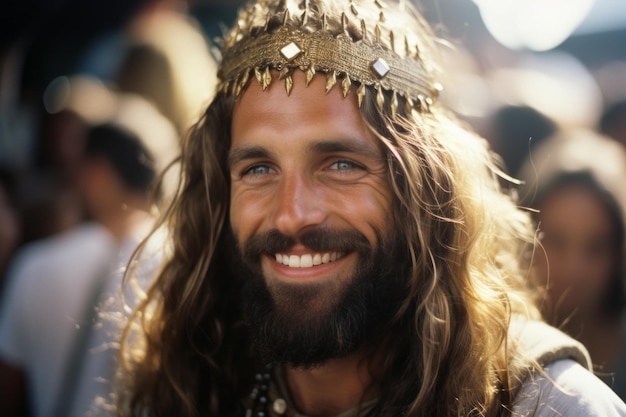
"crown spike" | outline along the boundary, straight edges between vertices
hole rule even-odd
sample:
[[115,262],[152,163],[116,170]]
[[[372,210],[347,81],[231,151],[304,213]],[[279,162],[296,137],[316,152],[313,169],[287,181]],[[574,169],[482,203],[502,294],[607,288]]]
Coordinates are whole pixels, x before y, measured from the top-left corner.
[[272,80],[272,77],[269,66],[267,66],[264,71],[262,77],[262,88],[265,92],[270,85]]
[[259,67],[255,67],[254,70],[254,72],[255,78],[259,85],[263,86],[263,78],[262,73]]
[[290,95],[293,88],[293,79],[292,75],[289,75],[285,77],[285,89],[288,97]]
[[310,66],[306,71],[306,86],[308,87],[310,84],[316,72],[313,66]]
[[405,47],[405,53],[407,57],[410,57],[411,55],[411,49],[409,43],[408,37],[405,35],[404,39]]
[[398,107],[398,101],[397,94],[394,90],[390,104],[391,114],[394,119],[396,115]]
[[375,29],[375,40],[377,44],[381,44],[381,30],[378,24],[377,26],[376,24]]
[[417,100],[418,107],[420,111],[425,111],[426,109],[427,104],[426,103],[425,98],[422,94],[418,95]]
[[250,72],[249,69],[246,69],[243,74],[242,77],[241,81],[243,85],[247,84],[249,80],[250,76]]
[[385,15],[383,11],[382,10],[379,14],[379,21],[381,22],[385,22],[386,20],[386,19]]
[[238,97],[243,89],[244,89],[248,82],[250,77],[250,72],[251,71],[247,70],[242,74],[242,76],[238,85],[238,90],[239,88],[238,94],[237,92],[236,97]]
[[284,79],[289,76],[292,72],[292,71],[288,66],[284,66],[280,69],[279,74],[279,78],[280,80]]
[[230,84],[231,92],[231,94],[236,97],[238,96],[240,80],[240,76],[235,77]]
[[350,7],[350,9],[352,13],[354,16],[358,16],[359,14],[357,9],[355,5],[351,2]]
[[377,94],[376,99],[376,103],[378,108],[382,113],[384,110],[384,106],[385,100],[382,89],[380,85],[376,85]]
[[283,26],[287,26],[288,22],[290,18],[290,13],[288,8],[286,7],[284,12],[283,23],[282,21]]
[[[266,18],[264,26],[264,32],[267,32],[268,30],[272,15],[271,16],[271,12],[268,12],[266,16]],[[252,34],[253,25],[251,24],[249,25],[250,29],[250,33]]]
[[322,29],[323,31],[327,31],[328,30],[327,19],[327,15],[324,13],[322,16]]
[[350,91],[351,83],[351,81],[348,75],[349,74],[346,74],[342,81],[342,88],[343,96],[345,99],[348,95]]
[[307,23],[307,21],[308,15],[306,11],[304,11],[301,16],[301,26],[304,27]]
[[390,45],[393,52],[396,52],[395,47],[395,36],[393,31],[390,31],[389,34]]
[[366,23],[364,19],[361,19],[361,28],[362,36],[363,40],[367,40],[368,36],[367,35],[367,30]]
[[361,82],[358,88],[357,89],[357,93],[356,91],[358,102],[359,109],[361,107],[365,94],[365,85],[362,83]]
[[438,82],[435,82],[433,88],[434,86],[433,97],[436,101],[437,100],[440,98],[443,92],[444,88],[442,84]]
[[380,0],[375,0],[374,2],[379,9],[384,9],[386,6],[386,4]]
[[411,114],[412,110],[413,110],[415,105],[412,99],[410,98],[406,98],[404,104],[405,110],[407,114]]
[[425,100],[426,105],[425,110],[428,112],[430,112],[430,108],[434,103],[433,99],[430,97],[426,97]]
[[345,13],[342,13],[341,18],[342,30],[344,34],[348,35],[347,26],[348,28],[348,21],[347,17]]
[[330,71],[327,75],[327,76],[325,91],[327,95],[336,84],[337,83],[336,72],[334,71]]

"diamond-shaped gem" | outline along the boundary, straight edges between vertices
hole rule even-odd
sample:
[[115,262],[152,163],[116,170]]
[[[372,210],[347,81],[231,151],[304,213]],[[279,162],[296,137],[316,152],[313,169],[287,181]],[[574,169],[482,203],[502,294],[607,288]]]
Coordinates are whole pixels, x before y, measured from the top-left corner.
[[372,65],[372,69],[375,74],[380,78],[384,78],[388,73],[390,71],[390,67],[389,66],[384,59],[380,58],[378,58]]
[[291,42],[280,50],[281,55],[289,62],[293,60],[299,56],[302,52],[302,51],[298,46],[298,45],[293,42]]

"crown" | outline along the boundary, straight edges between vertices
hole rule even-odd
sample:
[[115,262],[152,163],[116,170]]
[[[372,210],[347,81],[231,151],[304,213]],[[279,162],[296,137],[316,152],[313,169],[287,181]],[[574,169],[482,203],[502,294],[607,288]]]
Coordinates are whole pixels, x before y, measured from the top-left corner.
[[[225,40],[218,74],[221,92],[239,97],[252,76],[265,91],[275,79],[283,80],[287,95],[291,93],[293,86],[292,71],[299,69],[305,73],[307,87],[315,74],[320,72],[326,74],[326,94],[338,83],[345,98],[355,86],[359,107],[367,94],[376,94],[377,107],[382,111],[387,104],[394,117],[401,103],[409,115],[412,109],[428,112],[437,99],[441,90],[440,84],[436,83],[420,58],[420,50],[404,36],[402,51],[397,50],[397,40],[393,31],[384,31],[378,23],[385,22],[384,4],[379,0],[374,0],[373,4],[379,9],[378,21],[367,23],[365,18],[361,18],[354,2],[350,1],[349,11],[334,18],[334,24],[330,22],[327,13],[315,18],[307,0],[301,3],[300,8],[304,9],[300,17],[293,18],[288,7],[272,12],[263,0],[241,14],[236,25]],[[258,14],[265,11],[264,24],[258,25]],[[279,72],[277,77],[272,75],[272,70]],[[315,23],[308,21],[316,19]]]

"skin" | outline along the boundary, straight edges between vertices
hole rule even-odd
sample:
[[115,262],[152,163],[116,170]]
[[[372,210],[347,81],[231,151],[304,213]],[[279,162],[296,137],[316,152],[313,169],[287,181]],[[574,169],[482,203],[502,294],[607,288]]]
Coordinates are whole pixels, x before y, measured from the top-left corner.
[[122,180],[116,173],[110,162],[104,157],[89,158],[82,163],[79,184],[81,195],[88,210],[95,220],[107,229],[118,242],[123,241],[141,219],[145,218],[150,206],[149,193],[136,192],[125,186]]
[[570,315],[576,308],[584,314],[588,314],[597,309],[605,287],[607,285],[614,268],[615,258],[611,217],[604,204],[592,192],[581,187],[567,187],[556,192],[542,205],[540,213],[541,227],[544,234],[542,242],[546,250],[549,263],[549,289],[552,300],[559,308],[563,315]]
[[[367,128],[359,112],[355,95],[343,98],[339,88],[333,88],[327,96],[324,91],[325,80],[324,76],[315,76],[309,87],[305,89],[304,74],[295,70],[292,96],[287,97],[281,82],[274,82],[265,93],[254,81],[243,94],[234,111],[232,129],[232,144],[229,155],[231,179],[231,226],[240,245],[256,234],[277,230],[294,238],[311,229],[321,227],[343,230],[355,230],[363,234],[374,247],[379,244],[377,236],[388,236],[391,223],[390,212],[392,197],[386,177],[386,162],[380,143]],[[345,358],[332,360],[315,369],[286,368],[286,376],[292,396],[300,412],[313,416],[335,415],[360,403],[370,379],[360,352]],[[315,286],[319,294],[314,303],[306,307],[309,315],[324,310],[333,300],[333,294],[345,286],[354,273],[358,260],[357,253],[341,253],[335,261],[307,267],[292,267],[276,261],[276,254],[266,253],[261,258],[262,271],[271,293],[274,285]],[[296,244],[279,258],[295,257],[308,266],[308,258],[315,259],[317,254],[300,243]]]

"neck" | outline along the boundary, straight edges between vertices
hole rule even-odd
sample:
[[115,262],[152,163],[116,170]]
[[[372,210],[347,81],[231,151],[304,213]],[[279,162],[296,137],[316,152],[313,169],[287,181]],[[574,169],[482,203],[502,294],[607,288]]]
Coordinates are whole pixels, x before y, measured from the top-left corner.
[[286,379],[296,408],[303,414],[314,417],[321,417],[334,416],[372,398],[375,394],[368,388],[371,386],[372,380],[368,367],[368,362],[359,356],[332,360],[321,366],[312,369],[292,368],[286,368]]

